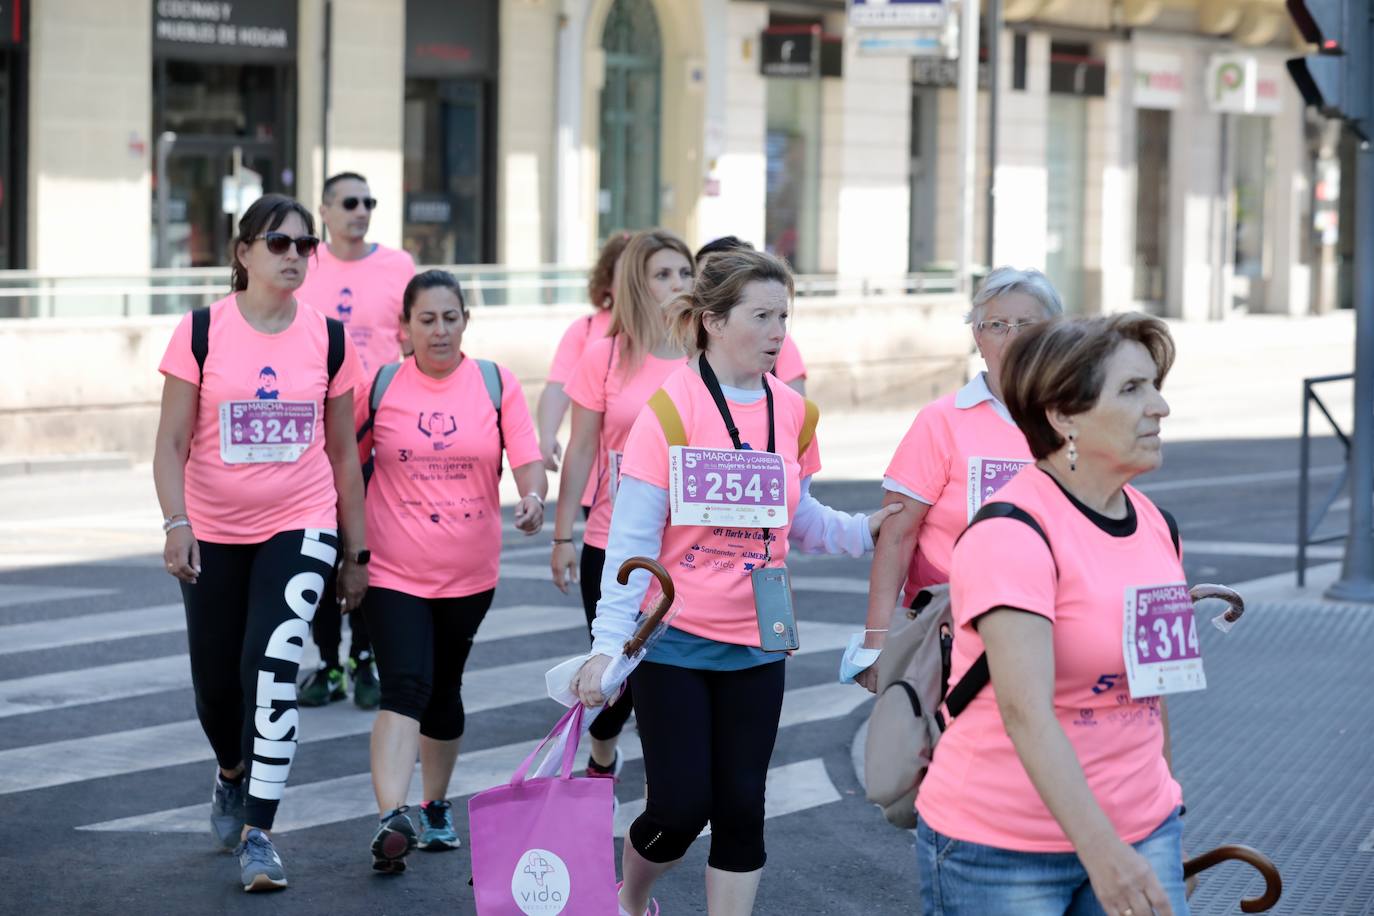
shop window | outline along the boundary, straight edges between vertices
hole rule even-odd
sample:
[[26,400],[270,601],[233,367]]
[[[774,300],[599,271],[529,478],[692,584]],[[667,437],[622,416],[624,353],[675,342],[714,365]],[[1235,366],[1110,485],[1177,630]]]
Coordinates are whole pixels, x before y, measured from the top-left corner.
[[1028,35],[1023,32],[1016,32],[1013,37],[1012,76],[1012,90],[1026,90],[1027,83]]
[[616,0],[608,15],[601,40],[605,56],[605,74],[600,103],[600,177],[598,201],[600,239],[619,229],[638,230],[656,226],[659,216],[660,194],[660,143],[662,48],[659,25],[651,0]]
[[1106,79],[1106,63],[1094,54],[1091,45],[1084,43],[1056,42],[1051,42],[1050,69],[1050,93],[1094,97],[1105,97]]

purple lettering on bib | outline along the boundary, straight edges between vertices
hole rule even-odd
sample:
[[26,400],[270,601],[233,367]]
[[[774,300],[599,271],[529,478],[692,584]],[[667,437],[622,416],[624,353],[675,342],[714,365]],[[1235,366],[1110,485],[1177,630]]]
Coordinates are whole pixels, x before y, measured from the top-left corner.
[[1141,589],[1136,593],[1134,645],[1137,665],[1190,660],[1201,657],[1193,606],[1186,586],[1174,585]]

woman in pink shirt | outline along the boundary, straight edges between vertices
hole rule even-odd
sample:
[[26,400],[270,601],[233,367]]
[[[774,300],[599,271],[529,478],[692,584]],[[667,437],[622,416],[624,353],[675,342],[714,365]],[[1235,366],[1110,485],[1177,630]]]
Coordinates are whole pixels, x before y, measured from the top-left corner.
[[[966,320],[972,326],[974,342],[988,367],[957,392],[937,400],[920,410],[892,459],[884,477],[885,505],[901,505],[904,511],[888,526],[886,539],[876,547],[871,569],[865,647],[881,648],[900,591],[902,606],[911,606],[923,588],[948,582],[950,558],[954,543],[985,498],[1011,478],[1031,457],[1023,435],[1016,427],[1002,400],[1000,372],[1006,348],[1024,329],[1064,313],[1061,299],[1046,277],[1038,271],[1002,267],[990,272],[977,292]],[[876,689],[876,664],[857,676],[856,681],[871,691]]]
[[782,706],[786,651],[797,644],[785,563],[790,541],[806,551],[862,555],[893,506],[870,517],[835,512],[810,495],[811,476],[820,468],[814,406],[769,374],[784,336],[793,283],[786,265],[770,254],[734,250],[708,258],[691,291],[678,297],[671,310],[674,335],[690,356],[641,410],[627,441],[593,630],[593,653],[571,685],[587,707],[602,706],[601,673],[633,632],[641,608],[657,597],[645,574],[636,573],[625,586],[615,580],[621,562],[634,554],[657,557],[674,578],[680,611],[631,676],[648,789],[645,812],[631,826],[624,848],[621,913],[644,914],[655,879],[682,857],[709,820],[713,828],[706,877],[707,909],[714,916],[751,913],[766,855],[764,847],[764,787]]
[[165,378],[154,460],[154,477],[167,535],[164,557],[167,571],[181,580],[197,713],[219,764],[212,797],[211,830],[222,845],[237,850],[245,891],[285,888],[287,879],[269,836],[298,742],[296,676],[303,642],[337,558],[342,560],[336,599],[345,612],[358,606],[368,582],[363,486],[353,432],[352,389],[362,381],[361,366],[341,324],[299,304],[294,296],[318,242],[308,210],[290,198],[269,193],[247,208],[232,247],[232,294],[181,320],[159,367]]
[[[613,232],[603,246],[588,279],[588,297],[594,309],[592,314],[577,319],[569,325],[559,343],[536,409],[541,453],[547,470],[558,472],[562,451],[557,439],[559,428],[571,402],[564,390],[588,344],[606,336],[611,323],[611,312],[618,279],[617,268],[620,257],[632,237],[629,232]],[[590,491],[584,495],[582,505],[591,506]]]
[[[572,541],[576,507],[571,499],[560,499],[555,520],[551,564],[554,584],[566,594],[570,583],[579,583],[589,632],[595,617],[620,462],[631,427],[652,394],[685,362],[685,351],[669,336],[664,307],[692,284],[694,274],[690,251],[678,237],[664,230],[653,230],[636,234],[619,260],[618,287],[613,301],[610,334],[588,345],[565,391],[572,400],[572,432],[563,464],[560,493],[573,494],[591,490],[593,499],[584,534],[580,564]],[[622,762],[615,745],[633,706],[628,690],[592,723],[587,775],[615,778]]]
[[[469,316],[457,278],[443,270],[428,270],[411,279],[402,297],[402,318],[414,347],[413,355],[375,380],[371,403],[379,404],[362,426],[360,449],[373,455],[374,470],[367,489],[367,517],[374,544],[371,586],[363,606],[379,665],[381,700],[371,739],[372,777],[381,819],[371,842],[374,870],[399,874],[413,848],[452,849],[460,845],[446,797],[465,724],[461,692],[462,673],[477,631],[492,602],[499,574],[502,517],[498,487],[504,450],[522,497],[514,513],[515,528],[529,536],[542,528],[547,481],[521,385],[507,369],[465,355],[460,347]],[[417,812],[419,834],[405,802],[418,751],[425,799]]]
[[1161,465],[1160,424],[1170,411],[1159,390],[1174,360],[1174,346],[1164,322],[1141,314],[1044,323],[1023,333],[1005,357],[1001,380],[1005,399],[1036,460],[1007,483],[963,535],[952,553],[951,592],[955,627],[950,684],[970,673],[983,685],[949,723],[917,797],[917,850],[925,914],[1110,914],[1114,916],[1186,916],[1179,812],[1183,794],[1171,771],[1167,693],[1204,688],[1196,629],[1174,523],[1129,482]]

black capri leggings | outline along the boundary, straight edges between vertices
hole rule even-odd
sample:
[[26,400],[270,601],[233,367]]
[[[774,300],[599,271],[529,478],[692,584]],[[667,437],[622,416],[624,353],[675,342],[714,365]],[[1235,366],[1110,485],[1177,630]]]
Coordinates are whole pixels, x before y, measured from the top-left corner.
[[202,569],[196,585],[182,583],[193,684],[198,717],[222,769],[233,770],[243,761],[247,770],[246,822],[251,826],[271,829],[299,739],[296,680],[302,650],[328,578],[333,574],[338,541],[334,530],[285,531],[260,544],[218,544],[199,541]]
[[[589,634],[596,615],[596,609],[600,596],[600,584],[604,568],[606,555],[605,550],[584,543],[580,559],[580,588]],[[610,740],[620,735],[626,722],[633,711],[632,689],[628,681],[625,689],[615,702],[600,713],[589,728],[589,734],[595,740]]]
[[463,735],[466,722],[461,696],[462,676],[476,633],[493,600],[494,589],[458,598],[421,598],[391,589],[370,587],[362,603],[376,655],[381,691],[380,708],[419,721],[421,734],[437,741],[455,740]]
[[[326,588],[324,597],[312,625],[312,636],[319,651],[322,664],[328,667],[340,667],[339,651],[342,635],[342,615],[338,606],[335,588],[337,578],[332,576]],[[349,620],[351,632],[349,658],[359,660],[363,654],[371,651],[371,644],[364,614],[352,613]]]
[[764,842],[764,809],[766,777],[778,729],[785,685],[785,665],[781,660],[735,671],[698,670],[644,661],[631,674],[648,788],[646,811],[632,824],[628,836],[636,851],[649,862],[666,863],[681,858],[709,821],[712,828],[708,865],[729,872],[750,872],[762,868],[767,860]]

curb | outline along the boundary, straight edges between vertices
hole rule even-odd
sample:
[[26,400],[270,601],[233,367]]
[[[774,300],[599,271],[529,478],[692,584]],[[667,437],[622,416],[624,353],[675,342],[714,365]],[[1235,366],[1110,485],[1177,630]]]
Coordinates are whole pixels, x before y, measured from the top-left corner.
[[29,458],[0,458],[0,477],[13,477],[23,475],[98,470],[124,470],[133,467],[132,457],[126,453],[92,453],[86,454]]

